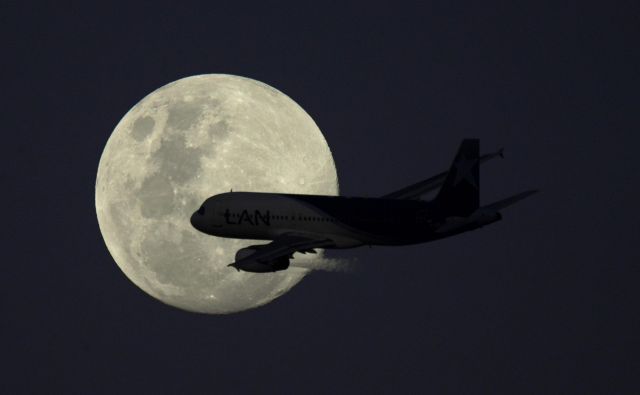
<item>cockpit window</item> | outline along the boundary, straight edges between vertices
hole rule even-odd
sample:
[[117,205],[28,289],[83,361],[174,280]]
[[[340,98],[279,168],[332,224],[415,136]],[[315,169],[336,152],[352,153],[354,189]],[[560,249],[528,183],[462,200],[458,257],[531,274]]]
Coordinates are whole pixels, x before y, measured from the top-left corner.
[[203,204],[198,210],[197,213],[200,215],[204,215],[205,212],[205,208]]

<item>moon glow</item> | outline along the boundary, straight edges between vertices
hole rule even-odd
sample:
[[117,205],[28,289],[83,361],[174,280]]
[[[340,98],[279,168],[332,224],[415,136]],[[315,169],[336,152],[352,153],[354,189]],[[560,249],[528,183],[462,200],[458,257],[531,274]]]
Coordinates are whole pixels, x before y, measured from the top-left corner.
[[129,279],[148,294],[165,303],[189,311],[218,314],[235,312],[263,305],[283,294],[303,278],[308,269],[295,268],[295,262],[304,259],[297,254],[289,270],[270,274],[255,274],[236,271],[226,266],[233,261],[236,250],[249,245],[268,243],[264,241],[225,239],[205,235],[191,228],[189,217],[207,197],[231,190],[336,195],[338,191],[337,174],[330,150],[320,130],[308,114],[290,98],[276,89],[255,80],[229,75],[211,74],[184,78],[162,87],[145,97],[124,116],[112,133],[101,156],[96,180],[95,203],[99,225],[107,247],[115,261]]

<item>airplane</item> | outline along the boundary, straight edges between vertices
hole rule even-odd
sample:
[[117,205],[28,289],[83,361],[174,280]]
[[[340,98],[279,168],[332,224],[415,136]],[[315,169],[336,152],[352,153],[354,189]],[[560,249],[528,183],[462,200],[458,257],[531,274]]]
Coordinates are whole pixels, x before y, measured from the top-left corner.
[[[241,271],[257,273],[265,273],[287,270],[294,253],[316,253],[315,249],[344,249],[367,245],[396,246],[416,244],[445,238],[482,227],[502,219],[501,210],[537,192],[537,190],[528,190],[485,206],[479,206],[479,165],[491,159],[503,156],[503,150],[479,156],[479,139],[464,139],[449,170],[378,198],[247,192],[227,192],[209,197],[190,218],[192,226],[200,232],[217,237],[259,240],[271,240],[268,244],[254,245],[238,250],[233,263],[226,265]],[[440,188],[434,199],[422,200],[422,196]]]

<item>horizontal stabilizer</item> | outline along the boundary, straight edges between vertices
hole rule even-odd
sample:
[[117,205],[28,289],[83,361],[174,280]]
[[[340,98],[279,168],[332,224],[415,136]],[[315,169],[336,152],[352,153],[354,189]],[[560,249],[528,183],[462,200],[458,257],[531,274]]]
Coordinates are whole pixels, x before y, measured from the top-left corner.
[[538,190],[529,190],[499,201],[483,207],[483,209],[489,209],[497,211],[512,205],[519,201],[528,197],[540,191]]

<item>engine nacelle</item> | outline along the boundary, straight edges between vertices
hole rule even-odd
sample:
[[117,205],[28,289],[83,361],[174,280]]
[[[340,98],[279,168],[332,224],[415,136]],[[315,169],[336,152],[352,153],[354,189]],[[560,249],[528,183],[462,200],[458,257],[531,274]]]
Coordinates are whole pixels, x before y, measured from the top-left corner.
[[235,257],[235,261],[239,261],[241,260],[249,257],[259,250],[258,249],[252,246],[244,248],[243,248],[237,251]]
[[255,254],[259,250],[261,246],[248,246],[250,247],[243,248],[237,251],[234,264],[229,265],[236,268],[236,269],[248,272],[261,273],[285,270],[289,267],[289,257],[285,256],[275,259],[266,261],[262,260],[251,259],[251,256]]

